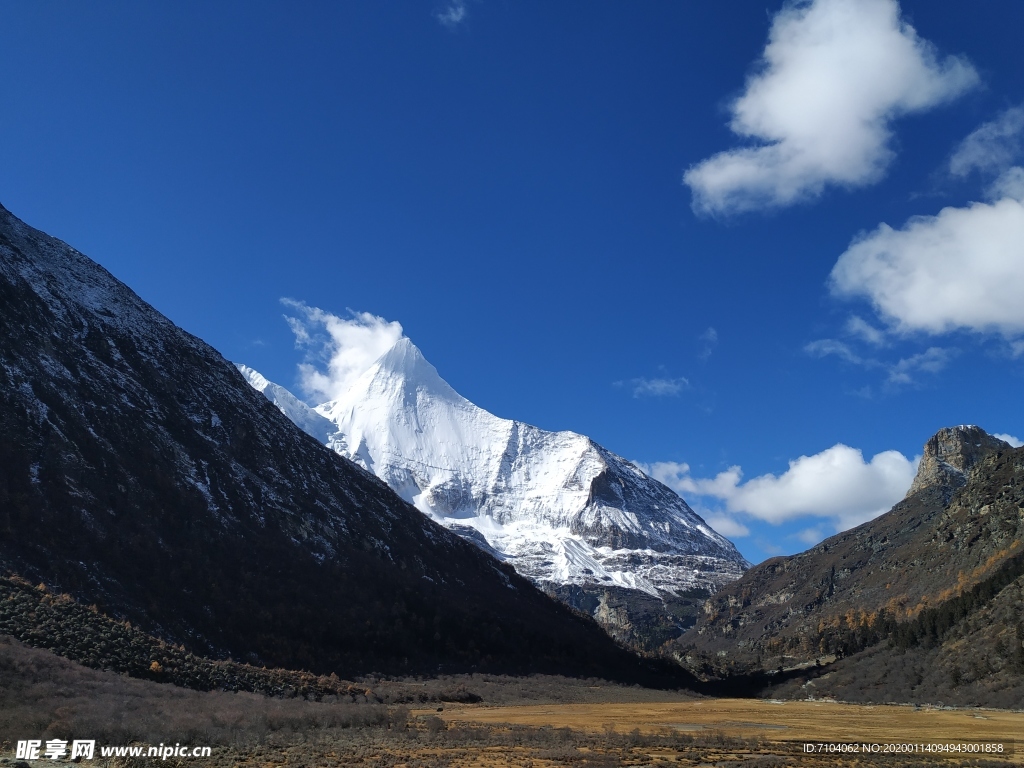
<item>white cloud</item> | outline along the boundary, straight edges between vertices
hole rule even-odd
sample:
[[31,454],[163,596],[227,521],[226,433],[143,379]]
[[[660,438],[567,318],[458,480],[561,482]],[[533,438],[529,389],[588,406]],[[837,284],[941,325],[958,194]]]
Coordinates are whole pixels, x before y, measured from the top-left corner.
[[845,530],[882,514],[903,498],[911,485],[919,459],[909,459],[896,451],[884,451],[865,461],[861,451],[842,444],[838,444],[815,455],[801,457],[789,462],[788,470],[780,475],[766,474],[742,483],[742,468],[733,466],[712,478],[693,478],[686,463],[662,462],[644,467],[648,474],[683,495],[711,497],[724,503],[725,511],[734,515],[741,514],[776,524],[799,518],[824,518],[838,530]]
[[832,531],[827,530],[826,526],[819,525],[810,528],[804,529],[795,534],[795,537],[804,544],[809,547],[813,546],[828,536]]
[[813,341],[805,345],[804,349],[806,353],[819,358],[832,355],[852,364],[867,367],[876,367],[881,364],[875,360],[863,357],[854,352],[850,346],[844,342],[836,339],[827,338]]
[[730,516],[725,514],[710,514],[705,516],[705,520],[715,531],[724,536],[731,539],[745,537],[750,534],[749,528]]
[[[402,325],[396,321],[389,322],[370,313],[349,311],[349,317],[343,318],[297,301],[282,298],[282,303],[296,312],[297,316],[284,316],[296,337],[296,346],[305,347],[312,357],[299,366],[300,385],[306,394],[323,401],[336,399],[347,390],[359,375],[365,371],[403,336]],[[315,363],[325,367],[322,371]]]
[[845,329],[847,334],[861,339],[874,346],[884,346],[886,343],[886,338],[884,330],[876,328],[858,316],[851,316],[847,321]]
[[997,433],[992,436],[1003,441],[1016,448],[1021,447],[1024,443],[1018,438],[1016,436],[1004,433]]
[[747,81],[745,91],[731,106],[731,131],[761,143],[720,153],[690,168],[683,177],[694,193],[693,207],[698,213],[715,214],[784,206],[819,196],[828,184],[849,187],[866,185],[880,179],[893,156],[889,123],[900,115],[924,110],[955,98],[979,82],[977,74],[969,62],[952,56],[941,60],[933,46],[901,19],[897,0],[808,0],[787,3],[774,19],[759,68]]
[[446,7],[436,13],[435,18],[443,25],[450,29],[454,29],[466,19],[468,12],[465,0],[451,0]]
[[[950,173],[961,177],[976,171],[995,177],[986,190],[988,201],[942,209],[937,215],[912,217],[898,230],[883,223],[873,231],[856,237],[834,266],[829,281],[834,296],[867,298],[886,326],[882,331],[854,316],[847,325],[847,333],[881,347],[887,335],[920,332],[935,335],[961,330],[1001,334],[1014,358],[1024,352],[1024,253],[1024,167],[1010,165],[1024,153],[1024,107],[1013,107],[993,121],[981,125],[961,143],[950,159]],[[908,383],[912,370],[935,372],[947,364],[948,352],[933,348],[891,366],[889,384]],[[836,354],[854,363],[855,354],[815,343],[806,350],[816,354]]]
[[[894,363],[884,362],[878,359],[859,355],[849,344],[837,339],[826,338],[813,341],[805,345],[804,350],[807,354],[820,358],[828,356],[835,356],[846,362],[868,369],[882,368],[888,372],[886,384],[890,386],[910,385],[916,383],[914,375],[919,372],[935,374],[942,370],[959,350],[936,347],[931,347],[923,352],[901,359]],[[854,394],[864,394],[862,391]]]
[[942,370],[955,354],[955,351],[936,347],[931,347],[923,352],[900,360],[889,369],[888,383],[898,385],[914,384],[913,374],[919,371],[930,373],[936,373]]
[[634,398],[650,396],[658,397],[678,395],[682,391],[690,386],[687,379],[683,377],[675,378],[641,378],[632,379],[626,382],[617,381],[612,384],[617,387],[627,386],[631,389]]
[[1024,167],[1014,166],[1007,169],[998,176],[986,190],[990,200],[998,200],[1008,198],[1024,202]]
[[1024,109],[1017,106],[1008,110],[995,120],[983,124],[964,139],[950,158],[949,169],[952,174],[958,176],[965,176],[976,170],[986,172],[998,172],[1014,163],[1021,153],[1021,138],[1024,131]]
[[732,467],[711,479],[698,479],[692,477],[690,468],[687,463],[668,462],[657,462],[653,464],[636,464],[650,476],[680,493],[720,497],[738,482],[741,475],[740,467]]
[[1024,217],[1024,201],[1005,196],[993,203],[973,203],[965,208],[946,207],[935,216],[912,217],[899,231],[883,223],[875,231],[855,239],[834,265],[830,278],[831,290],[838,296],[867,298],[892,331],[906,333],[917,331],[938,334],[960,329],[1000,333],[1008,338],[1024,333]]

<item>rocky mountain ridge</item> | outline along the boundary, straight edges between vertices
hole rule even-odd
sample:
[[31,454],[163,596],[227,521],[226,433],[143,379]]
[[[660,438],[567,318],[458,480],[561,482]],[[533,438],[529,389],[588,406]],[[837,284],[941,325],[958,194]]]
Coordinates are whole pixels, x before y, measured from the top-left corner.
[[[1024,449],[1017,449],[971,425],[943,429],[928,441],[913,489],[889,512],[852,530],[833,536],[804,553],[765,561],[709,599],[696,626],[680,638],[675,655],[690,669],[713,675],[739,671],[789,669],[810,665],[808,693],[823,695],[839,679],[844,698],[867,700],[955,700],[960,685],[974,684],[968,697],[1002,707],[1009,700],[1024,702],[1024,654],[1021,650],[1024,616],[1018,597],[1024,587]],[[929,672],[922,660],[917,682],[892,677],[892,686],[869,669],[899,670],[899,662],[886,655],[908,653],[944,665]],[[838,659],[837,671],[818,676],[815,665]],[[969,644],[978,661],[972,672],[962,654]],[[998,624],[986,625],[982,615],[998,617]]]

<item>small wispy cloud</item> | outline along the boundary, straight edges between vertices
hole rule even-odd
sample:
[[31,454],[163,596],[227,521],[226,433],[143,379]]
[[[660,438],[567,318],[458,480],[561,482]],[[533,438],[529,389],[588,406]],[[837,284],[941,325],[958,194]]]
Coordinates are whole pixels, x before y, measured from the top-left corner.
[[702,349],[698,357],[702,360],[707,360],[718,345],[719,337],[717,330],[713,327],[708,327],[698,338],[702,343]]
[[689,382],[685,377],[671,378],[648,378],[641,377],[623,381],[613,382],[613,386],[629,388],[634,398],[676,396],[689,387]]
[[994,120],[983,124],[965,138],[950,157],[949,170],[952,175],[961,177],[966,176],[975,171],[988,172],[1000,172],[1015,162],[1021,155],[1024,148],[1024,108],[1016,107],[1007,110]]
[[849,344],[837,339],[827,338],[810,342],[804,346],[804,352],[814,357],[822,358],[829,356],[834,356],[854,365],[872,368],[880,366],[880,362],[871,358],[866,358],[856,353]]
[[813,341],[804,346],[805,353],[818,358],[833,356],[853,365],[868,369],[884,369],[888,374],[884,384],[890,388],[917,384],[915,375],[919,373],[935,374],[945,368],[959,350],[952,348],[930,347],[925,351],[900,359],[893,363],[860,354],[844,341],[836,339],[827,338]]
[[849,318],[844,329],[848,335],[858,338],[874,346],[884,346],[887,341],[885,331],[875,327],[858,316],[854,315]]
[[465,0],[450,0],[450,2],[443,8],[435,13],[435,18],[444,26],[450,29],[455,29],[467,19],[468,11]]
[[915,383],[914,376],[917,372],[937,373],[947,366],[952,357],[956,354],[956,350],[931,347],[923,352],[900,360],[889,369],[888,383],[895,385],[909,385]]

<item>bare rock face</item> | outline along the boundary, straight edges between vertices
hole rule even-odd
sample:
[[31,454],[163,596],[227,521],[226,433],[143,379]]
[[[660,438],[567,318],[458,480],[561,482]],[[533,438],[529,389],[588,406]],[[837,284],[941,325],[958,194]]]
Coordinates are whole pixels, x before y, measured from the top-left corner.
[[925,445],[917,474],[908,493],[908,497],[928,487],[939,487],[954,490],[965,485],[971,469],[992,451],[1004,450],[1010,447],[1007,443],[990,435],[982,429],[972,424],[940,429]]

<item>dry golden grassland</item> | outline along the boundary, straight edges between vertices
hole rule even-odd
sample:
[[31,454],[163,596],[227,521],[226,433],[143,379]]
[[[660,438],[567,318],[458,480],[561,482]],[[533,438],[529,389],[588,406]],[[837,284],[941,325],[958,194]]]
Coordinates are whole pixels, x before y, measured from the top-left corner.
[[[0,641],[0,768],[25,768],[13,749],[19,739],[92,739],[107,745],[175,743],[213,747],[212,757],[201,759],[97,759],[81,763],[100,768],[133,768],[160,765],[177,768],[279,767],[438,768],[613,768],[619,766],[748,768],[842,766],[1007,766],[1024,762],[1012,753],[984,755],[944,754],[897,755],[826,752],[805,754],[803,741],[847,741],[998,740],[1008,746],[1024,729],[1023,713],[983,710],[957,711],[797,702],[697,699],[685,694],[554,677],[512,678],[479,675],[416,681],[366,680],[367,697],[328,697],[319,702],[295,698],[271,698],[250,693],[200,692],[85,668],[68,660],[10,641]],[[34,760],[31,768],[61,763]]]
[[954,710],[897,706],[858,705],[819,701],[777,701],[754,699],[698,699],[693,701],[664,703],[596,703],[491,707],[481,705],[448,707],[438,715],[451,724],[465,723],[484,724],[514,723],[519,725],[564,727],[594,732],[602,731],[613,725],[619,733],[638,729],[643,734],[656,733],[668,729],[691,733],[714,731],[730,737],[781,739],[804,742],[928,742],[966,740],[1012,741],[1024,737],[1024,713],[995,710]]
[[[681,765],[1002,765],[1024,763],[1024,755],[1015,754],[1014,742],[1024,734],[1024,713],[993,710],[966,710],[842,704],[837,702],[706,699],[684,702],[592,703],[490,707],[482,705],[449,707],[435,716],[444,718],[448,728],[509,724],[536,728],[553,727],[591,735],[604,735],[622,764],[666,763]],[[635,746],[621,754],[622,734],[629,734],[640,743],[647,737],[670,738],[671,734],[689,734],[694,740],[688,744],[658,746],[657,740]],[[985,744],[1002,745],[1002,752],[965,752],[974,749],[985,750]],[[423,709],[412,714],[422,717],[429,715]],[[805,745],[814,745],[808,754]]]

